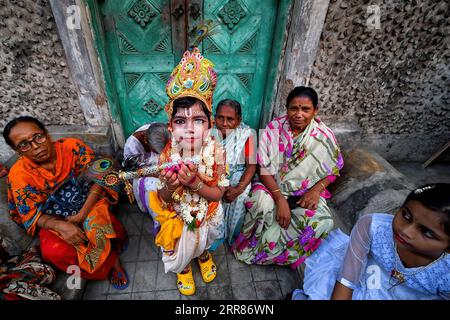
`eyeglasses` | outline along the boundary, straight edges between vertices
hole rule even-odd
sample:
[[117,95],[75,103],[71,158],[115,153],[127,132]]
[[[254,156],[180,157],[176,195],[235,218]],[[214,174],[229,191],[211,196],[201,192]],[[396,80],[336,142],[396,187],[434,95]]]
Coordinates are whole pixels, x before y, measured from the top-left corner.
[[29,151],[32,147],[32,143],[35,142],[36,144],[40,144],[44,143],[47,139],[47,137],[45,133],[38,133],[34,135],[31,140],[28,140],[20,142],[15,148],[23,152]]

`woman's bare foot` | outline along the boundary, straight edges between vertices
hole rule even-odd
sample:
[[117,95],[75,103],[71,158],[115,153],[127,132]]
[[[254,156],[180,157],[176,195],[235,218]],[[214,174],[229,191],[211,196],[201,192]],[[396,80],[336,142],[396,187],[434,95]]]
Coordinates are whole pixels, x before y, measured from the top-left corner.
[[127,274],[125,270],[122,266],[118,257],[112,268],[110,272],[110,281],[113,286],[117,289],[123,290],[124,289],[128,286],[129,282],[129,280]]

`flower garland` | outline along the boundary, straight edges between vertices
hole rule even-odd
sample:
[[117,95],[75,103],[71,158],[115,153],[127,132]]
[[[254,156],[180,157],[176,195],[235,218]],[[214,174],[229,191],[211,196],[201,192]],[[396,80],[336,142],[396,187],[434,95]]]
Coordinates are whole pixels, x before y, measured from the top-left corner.
[[[207,214],[208,208],[208,201],[204,198],[193,192],[189,189],[185,188],[182,195],[179,198],[178,203],[174,204],[174,208],[176,212],[179,212],[181,217],[188,227],[188,230],[192,231],[196,228],[200,227]],[[200,174],[212,177],[214,176],[213,166],[215,161],[214,156],[214,141],[209,134],[205,139],[205,143],[200,151],[201,158],[199,162],[198,170]],[[180,149],[178,143],[172,138],[171,159],[174,163],[179,160],[183,160],[180,154]]]

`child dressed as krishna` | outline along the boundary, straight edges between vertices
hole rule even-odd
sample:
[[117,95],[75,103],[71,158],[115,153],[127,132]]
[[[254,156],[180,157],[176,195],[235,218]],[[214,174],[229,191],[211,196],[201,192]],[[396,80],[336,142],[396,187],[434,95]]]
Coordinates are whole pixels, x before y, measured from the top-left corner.
[[169,129],[172,133],[172,138],[160,155],[160,164],[175,163],[172,167],[164,169],[159,177],[158,191],[149,193],[151,208],[157,214],[156,219],[162,226],[155,239],[156,244],[162,248],[162,258],[166,273],[170,271],[177,273],[177,283],[180,293],[184,295],[195,295],[195,285],[190,262],[197,257],[203,281],[207,284],[215,279],[217,269],[211,255],[207,250],[219,235],[223,214],[220,201],[228,184],[225,173],[225,154],[220,144],[212,138],[209,130],[212,126],[212,97],[218,78],[213,68],[213,64],[202,56],[197,48],[185,52],[180,64],[174,69],[165,89],[170,99],[165,108],[169,118]]

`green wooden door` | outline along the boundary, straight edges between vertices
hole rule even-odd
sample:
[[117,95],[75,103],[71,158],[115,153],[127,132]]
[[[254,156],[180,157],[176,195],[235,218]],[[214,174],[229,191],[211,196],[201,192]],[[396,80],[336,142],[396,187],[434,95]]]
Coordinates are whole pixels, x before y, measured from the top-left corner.
[[168,100],[164,90],[170,73],[179,61],[184,51],[190,44],[190,31],[205,20],[213,24],[213,32],[200,43],[200,47],[205,57],[212,61],[218,74],[218,83],[214,96],[214,108],[221,99],[230,98],[237,100],[242,104],[244,121],[256,129],[259,125],[273,37],[278,0],[195,0],[191,1],[179,0],[105,0],[99,2],[105,38],[107,63],[118,97],[125,134],[129,135],[138,127],[151,121],[166,121],[167,117],[163,109]]

